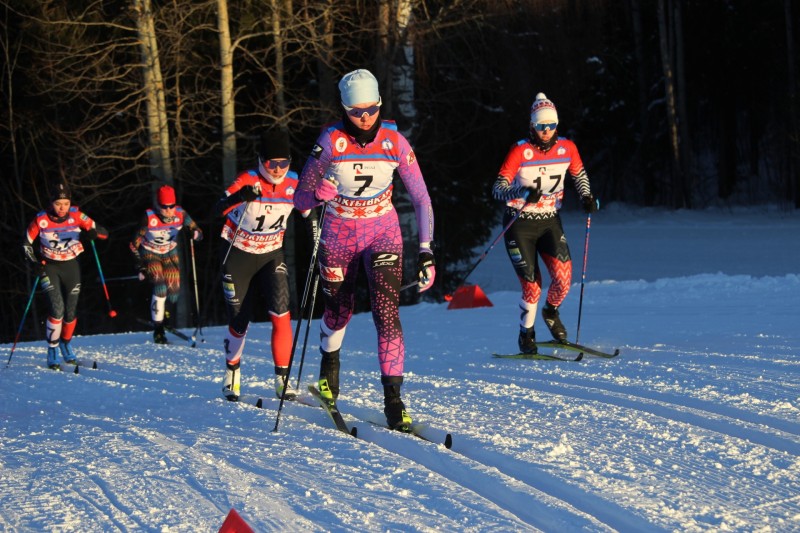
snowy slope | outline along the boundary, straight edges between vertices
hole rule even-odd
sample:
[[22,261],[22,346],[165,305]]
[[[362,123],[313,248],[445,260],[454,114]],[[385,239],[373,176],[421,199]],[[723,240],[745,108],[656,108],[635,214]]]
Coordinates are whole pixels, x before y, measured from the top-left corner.
[[[347,329],[342,360],[342,410],[359,431],[359,440],[334,431],[322,410],[297,403],[286,404],[275,433],[277,401],[273,398],[268,324],[254,324],[250,331],[243,364],[243,392],[250,401],[263,395],[266,409],[226,403],[219,395],[223,367],[221,326],[205,329],[205,343],[194,349],[177,339],[168,347],[155,347],[146,332],[75,338],[80,358],[97,361],[100,369],[60,374],[44,369],[44,342],[19,344],[9,367],[0,370],[0,531],[216,531],[232,507],[256,530],[366,531],[800,531],[800,236],[800,216],[770,211],[669,213],[611,208],[593,216],[580,341],[603,348],[620,347],[623,355],[613,360],[586,358],[579,363],[493,360],[490,352],[515,350],[518,292],[501,243],[472,277],[488,294],[495,307],[447,311],[445,303],[425,303],[401,309],[407,344],[405,400],[414,418],[454,437],[452,450],[408,436],[392,433],[351,417],[378,414],[382,406],[372,317],[358,314]],[[585,218],[567,214],[565,224],[576,265],[575,286],[561,310],[564,322],[575,335]],[[303,369],[304,385],[315,377],[319,360],[315,321]],[[536,330],[543,339],[545,328],[539,319]]]

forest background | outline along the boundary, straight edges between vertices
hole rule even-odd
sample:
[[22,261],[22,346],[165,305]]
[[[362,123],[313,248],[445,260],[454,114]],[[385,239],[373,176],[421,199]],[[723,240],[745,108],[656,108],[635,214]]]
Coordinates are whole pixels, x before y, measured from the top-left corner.
[[[43,301],[33,305],[26,325],[18,329],[34,280],[20,248],[26,226],[49,201],[49,187],[62,178],[72,186],[75,204],[111,231],[111,238],[81,256],[83,283],[79,313],[81,334],[142,329],[135,319],[148,318],[150,286],[130,279],[136,272],[127,247],[159,184],[173,184],[184,207],[202,227],[207,238],[195,246],[195,255],[182,240],[184,280],[177,325],[218,324],[225,320],[219,281],[220,221],[209,210],[238,172],[255,167],[259,132],[277,124],[292,136],[293,168],[299,173],[322,125],[340,117],[337,83],[344,72],[368,67],[380,79],[383,118],[395,120],[414,147],[432,198],[436,219],[437,284],[424,298],[440,299],[455,288],[497,228],[502,209],[490,196],[491,185],[511,144],[527,135],[530,105],[536,92],[544,91],[559,109],[559,134],[576,141],[600,206],[613,202],[681,209],[774,203],[787,210],[800,208],[800,129],[797,62],[799,6],[790,0],[537,0],[517,1],[461,0],[442,2],[415,0],[308,1],[290,0],[162,0],[74,1],[0,0],[0,50],[3,56],[0,134],[0,203],[4,252],[0,258],[0,342],[42,337]],[[287,234],[287,258],[297,286],[293,310],[307,278],[309,245],[295,219]],[[416,257],[413,211],[396,179],[396,204],[406,231],[406,279],[411,278]],[[568,183],[564,208],[577,209],[574,191]],[[111,299],[107,303],[98,271],[100,263]],[[403,293],[404,304],[419,299],[414,290]],[[572,235],[574,257],[581,236]],[[109,306],[120,314],[110,319]]]

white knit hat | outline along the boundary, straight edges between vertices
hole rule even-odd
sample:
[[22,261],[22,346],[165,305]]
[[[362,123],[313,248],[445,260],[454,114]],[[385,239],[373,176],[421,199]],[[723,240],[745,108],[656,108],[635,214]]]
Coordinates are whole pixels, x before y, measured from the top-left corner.
[[540,92],[536,96],[531,108],[530,122],[531,126],[538,123],[558,123],[558,117],[555,105],[547,98],[545,94]]
[[380,98],[378,87],[378,82],[372,73],[364,69],[358,69],[344,75],[338,85],[340,91],[342,104],[348,107],[364,103],[379,102]]

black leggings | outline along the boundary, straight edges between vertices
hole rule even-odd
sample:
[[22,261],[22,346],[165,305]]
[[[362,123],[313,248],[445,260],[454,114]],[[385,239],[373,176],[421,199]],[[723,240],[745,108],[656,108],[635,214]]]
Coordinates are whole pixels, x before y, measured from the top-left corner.
[[51,261],[46,263],[45,267],[46,277],[41,280],[41,287],[48,300],[49,316],[55,319],[62,319],[66,322],[70,322],[75,319],[77,306],[81,287],[80,278],[81,274],[78,259],[74,258],[66,261]]
[[[281,315],[289,311],[289,303],[288,270],[284,261],[283,249],[279,249],[265,254],[251,254],[233,247],[223,268],[223,291],[227,305],[229,325],[237,334],[244,334],[252,317],[254,301],[267,301],[268,311],[276,315]],[[224,243],[222,254],[227,252],[228,244]],[[258,300],[259,292],[263,299]]]

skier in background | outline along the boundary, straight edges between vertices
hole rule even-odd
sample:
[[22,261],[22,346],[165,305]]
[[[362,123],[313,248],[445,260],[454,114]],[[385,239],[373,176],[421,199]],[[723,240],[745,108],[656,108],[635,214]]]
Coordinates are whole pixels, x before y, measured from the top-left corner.
[[180,264],[177,238],[180,231],[185,227],[191,232],[191,237],[195,242],[203,239],[203,232],[187,212],[176,202],[175,190],[171,186],[165,185],[158,189],[154,207],[146,210],[139,228],[129,247],[134,257],[140,281],[148,279],[153,287],[150,310],[152,323],[154,328],[153,337],[155,344],[167,344],[164,325],[167,301],[173,305],[177,302],[180,290]]
[[[297,392],[288,386],[288,367],[291,356],[292,338],[288,270],[284,260],[283,241],[289,217],[293,210],[293,196],[297,187],[297,173],[290,170],[291,156],[288,134],[283,131],[271,130],[262,134],[257,168],[240,174],[226,190],[223,198],[218,201],[214,209],[218,215],[226,217],[221,235],[224,240],[221,251],[223,259],[223,273],[222,286],[228,313],[228,330],[224,342],[226,366],[222,393],[229,401],[238,401],[240,394],[240,368],[247,330],[253,315],[253,307],[265,300],[272,326],[271,345],[274,367],[276,396],[280,398],[286,386],[286,399],[293,399]],[[317,227],[317,215],[311,208],[299,211],[306,222],[309,238],[316,241]]]
[[299,188],[295,196],[295,206],[302,210],[325,204],[325,214],[320,241],[319,264],[325,307],[321,328],[321,362],[318,385],[323,398],[330,404],[334,404],[339,392],[340,351],[346,328],[353,314],[355,284],[360,266],[364,266],[369,284],[372,313],[377,330],[379,363],[384,394],[384,410],[389,428],[410,432],[412,421],[401,398],[405,351],[403,334],[399,316],[399,292],[402,281],[402,260],[403,242],[397,215],[392,203],[392,183],[394,172],[398,173],[408,191],[415,209],[419,236],[419,291],[425,291],[434,284],[435,263],[431,248],[434,218],[430,198],[415,155],[406,138],[398,132],[395,122],[380,119],[381,99],[376,78],[367,70],[359,69],[344,75],[339,84],[343,117],[337,122],[323,128],[301,174]]
[[[84,250],[80,238],[83,231],[89,240],[108,239],[108,231],[70,203],[72,196],[67,183],[58,183],[54,188],[50,205],[38,214],[28,227],[23,247],[25,255],[40,278],[40,286],[47,298],[49,307],[46,324],[47,364],[50,369],[59,370],[58,357],[59,351],[67,364],[78,364],[71,342],[77,323],[76,313],[81,287],[81,273],[78,257]],[[38,247],[33,248],[38,237]]]
[[572,273],[571,257],[558,211],[561,207],[564,193],[564,184],[567,174],[571,176],[585,212],[590,213],[597,211],[597,203],[591,192],[588,178],[576,146],[573,142],[557,135],[558,117],[555,105],[542,93],[538,93],[531,107],[529,136],[515,143],[508,153],[492,188],[494,199],[505,201],[504,228],[521,209],[519,216],[504,236],[506,249],[522,287],[520,326],[518,343],[521,353],[537,354],[534,324],[542,287],[542,280],[537,254],[541,257],[551,279],[542,315],[554,339],[560,341],[567,340],[567,331],[560,319],[558,309],[569,292]]

